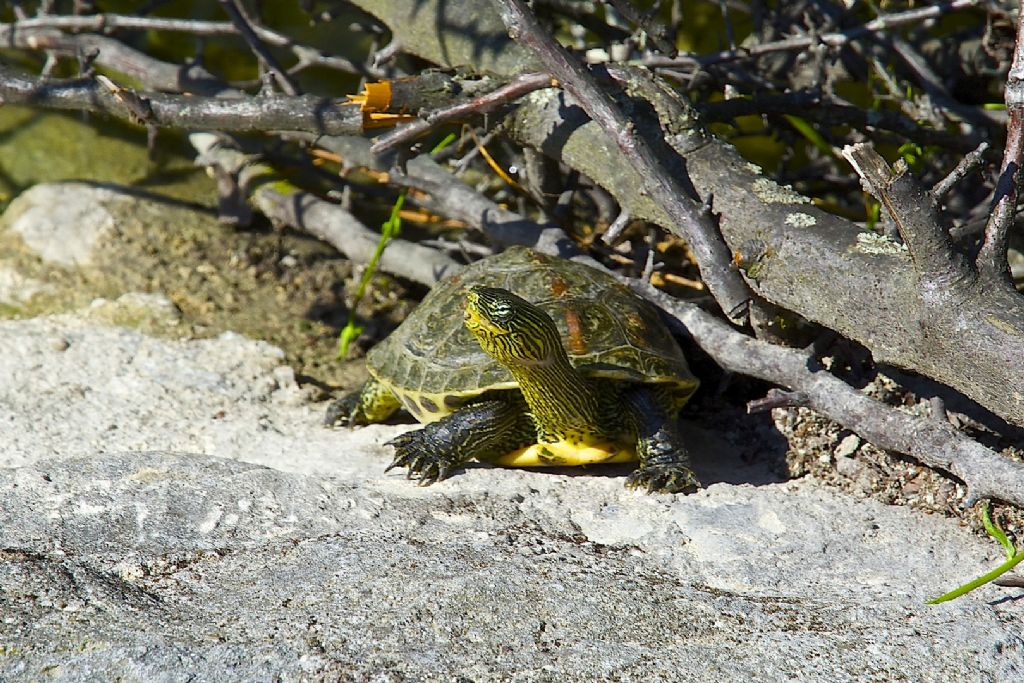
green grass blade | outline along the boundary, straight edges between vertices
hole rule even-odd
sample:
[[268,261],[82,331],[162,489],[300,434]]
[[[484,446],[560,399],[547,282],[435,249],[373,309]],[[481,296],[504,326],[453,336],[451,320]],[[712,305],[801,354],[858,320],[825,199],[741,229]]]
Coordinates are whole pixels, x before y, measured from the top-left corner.
[[376,270],[377,265],[388,243],[400,234],[401,220],[400,213],[406,197],[404,190],[398,197],[392,208],[390,218],[381,226],[381,237],[377,244],[376,248],[362,275],[355,295],[347,324],[340,333],[337,359],[341,360],[347,357],[350,344],[362,333],[362,328],[356,324],[356,309],[365,294],[366,289]]

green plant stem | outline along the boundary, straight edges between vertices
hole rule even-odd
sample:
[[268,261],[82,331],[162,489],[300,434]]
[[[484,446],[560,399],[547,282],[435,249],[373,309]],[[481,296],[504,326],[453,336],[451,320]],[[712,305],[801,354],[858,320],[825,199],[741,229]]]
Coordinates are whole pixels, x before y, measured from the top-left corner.
[[985,530],[1001,544],[1006,553],[1007,560],[991,571],[949,592],[927,601],[928,604],[937,604],[957,598],[981,586],[994,580],[1014,567],[1024,559],[1024,550],[1018,553],[1014,545],[998,525],[993,522],[989,514],[989,506],[987,502],[982,510],[982,518]]
[[400,211],[404,203],[406,194],[404,190],[398,197],[392,208],[389,219],[382,226],[380,239],[377,244],[376,248],[362,275],[355,295],[347,324],[339,336],[339,346],[337,356],[338,360],[346,358],[350,344],[355,340],[362,331],[362,327],[356,324],[356,308],[364,296],[366,289],[376,270],[377,265],[388,243],[400,233],[401,225]]
[[981,586],[994,580],[1011,569],[1024,560],[1024,551],[1021,551],[991,571],[947,593],[935,598],[928,600],[928,604],[936,604],[948,601],[961,596]]

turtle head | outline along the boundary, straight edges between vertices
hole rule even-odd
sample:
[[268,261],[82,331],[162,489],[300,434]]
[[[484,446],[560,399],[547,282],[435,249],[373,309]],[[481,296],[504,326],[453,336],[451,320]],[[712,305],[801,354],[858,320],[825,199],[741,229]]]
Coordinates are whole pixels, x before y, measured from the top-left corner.
[[468,291],[465,312],[465,324],[485,351],[503,365],[525,367],[549,365],[564,355],[557,328],[551,317],[538,307],[504,289],[480,286],[474,286]]

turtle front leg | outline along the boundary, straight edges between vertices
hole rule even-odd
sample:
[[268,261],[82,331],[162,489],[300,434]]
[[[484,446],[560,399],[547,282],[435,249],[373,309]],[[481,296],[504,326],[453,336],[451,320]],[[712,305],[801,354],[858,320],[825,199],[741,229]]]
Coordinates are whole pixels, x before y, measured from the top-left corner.
[[635,427],[637,438],[637,449],[640,465],[626,480],[627,488],[645,488],[648,492],[677,493],[693,491],[701,486],[690,466],[690,460],[675,420],[655,391],[645,386],[625,392],[623,396],[629,418]]
[[534,442],[536,438],[536,431],[523,403],[500,400],[488,400],[466,406],[458,411],[420,429],[403,434],[389,441],[388,445],[394,446],[397,455],[385,471],[401,466],[408,467],[408,476],[418,475],[420,485],[429,485],[446,478],[457,468],[471,460],[489,461]]

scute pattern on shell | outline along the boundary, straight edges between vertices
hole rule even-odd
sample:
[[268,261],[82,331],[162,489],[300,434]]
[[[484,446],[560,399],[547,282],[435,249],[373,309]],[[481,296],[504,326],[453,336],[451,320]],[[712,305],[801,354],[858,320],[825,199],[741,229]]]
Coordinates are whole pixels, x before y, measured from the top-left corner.
[[454,411],[463,400],[488,391],[515,388],[513,377],[481,349],[463,323],[466,290],[474,284],[505,288],[543,308],[555,321],[573,365],[589,376],[632,382],[661,383],[678,387],[681,392],[688,392],[696,385],[682,353],[654,308],[611,276],[588,266],[544,255],[522,247],[515,247],[470,265],[451,278],[439,283],[394,333],[371,350],[367,356],[367,368],[378,379],[389,385],[407,406],[415,402],[417,417],[423,417],[424,396],[439,409],[435,417]]

